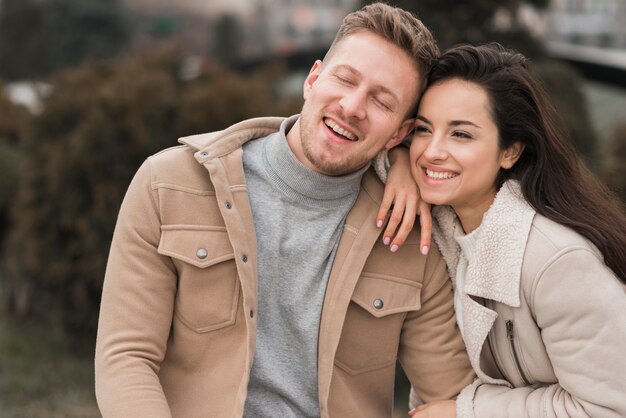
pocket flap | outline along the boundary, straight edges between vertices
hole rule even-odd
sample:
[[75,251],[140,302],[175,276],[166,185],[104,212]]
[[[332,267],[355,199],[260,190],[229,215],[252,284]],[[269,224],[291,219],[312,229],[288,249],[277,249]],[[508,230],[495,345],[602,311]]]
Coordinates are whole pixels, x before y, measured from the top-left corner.
[[231,244],[225,227],[221,226],[187,225],[163,225],[161,228],[161,237],[157,253],[175,258],[193,265],[200,268],[205,268],[218,263],[234,258],[234,251]]
[[388,315],[400,312],[419,310],[421,306],[421,284],[410,280],[392,276],[370,273],[364,273],[359,279],[352,297],[353,301],[374,316],[379,318]]

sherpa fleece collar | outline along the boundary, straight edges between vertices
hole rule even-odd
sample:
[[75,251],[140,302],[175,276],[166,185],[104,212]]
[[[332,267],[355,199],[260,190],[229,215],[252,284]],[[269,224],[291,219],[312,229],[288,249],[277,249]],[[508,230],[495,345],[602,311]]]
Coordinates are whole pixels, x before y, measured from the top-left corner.
[[[471,296],[491,299],[515,307],[520,307],[520,291],[521,269],[527,240],[535,213],[534,209],[523,199],[519,183],[510,180],[500,189],[492,205],[486,213],[476,235],[477,242],[473,262],[469,265],[464,281],[460,307],[462,311],[463,335],[470,361],[478,377],[485,383],[509,385],[506,381],[489,377],[480,369],[480,356],[483,345],[496,319],[498,314],[475,300]],[[461,249],[454,237],[455,228],[460,228],[460,222],[450,206],[443,206],[432,209],[436,221],[433,226],[433,236],[445,260],[452,278],[456,278],[456,271]]]
[[[523,258],[528,237],[534,216],[536,212],[524,199],[518,182],[510,180],[504,184],[498,193],[492,205],[486,213],[477,233],[477,244],[474,262],[469,266],[463,289],[469,295],[490,299],[515,307],[520,307],[520,283]],[[441,206],[433,209],[433,214],[437,222],[433,229],[434,238],[446,261],[451,277],[455,277],[460,252],[460,248],[454,237],[454,229],[461,224],[450,206]]]

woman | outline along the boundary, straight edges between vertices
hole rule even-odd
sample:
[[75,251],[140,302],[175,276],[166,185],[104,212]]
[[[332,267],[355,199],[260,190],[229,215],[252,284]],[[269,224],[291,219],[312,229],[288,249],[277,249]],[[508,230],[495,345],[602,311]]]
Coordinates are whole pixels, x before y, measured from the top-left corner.
[[433,235],[455,285],[455,305],[457,320],[478,379],[462,391],[456,401],[442,401],[419,406],[412,417],[564,417],[569,416],[626,417],[626,356],[622,355],[626,342],[626,219],[603,186],[593,180],[576,156],[567,138],[556,124],[556,114],[522,56],[496,45],[456,47],[444,53],[430,74],[428,87],[421,101],[410,151],[410,168],[424,201],[433,204]]

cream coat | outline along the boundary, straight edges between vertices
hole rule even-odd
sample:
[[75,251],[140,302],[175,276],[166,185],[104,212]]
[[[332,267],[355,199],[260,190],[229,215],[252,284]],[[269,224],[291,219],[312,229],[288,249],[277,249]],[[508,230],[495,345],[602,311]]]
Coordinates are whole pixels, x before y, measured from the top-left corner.
[[[520,417],[626,417],[626,288],[605,264],[598,249],[578,234],[536,213],[524,200],[516,182],[507,182],[500,191],[480,226],[474,263],[469,266],[464,285],[465,295],[462,302],[464,337],[471,362],[479,378],[476,382],[463,390],[457,401],[457,417]],[[454,238],[454,229],[461,226],[450,207],[440,207],[433,210],[436,221],[433,234],[450,270],[450,276],[454,277],[460,249]]]
[[[181,139],[184,145],[164,151],[148,159],[136,174],[122,205],[111,248],[103,290],[95,360],[97,401],[104,417],[155,418],[242,417],[255,346],[257,291],[255,234],[242,164],[242,143],[277,131],[283,118],[264,118],[245,121],[219,132]],[[474,378],[454,317],[451,286],[442,257],[435,249],[427,258],[419,254],[419,231],[413,231],[405,245],[395,254],[382,244],[375,221],[384,188],[371,171],[365,174],[357,201],[348,215],[326,291],[319,332],[318,365],[320,407],[322,417],[382,417],[391,415],[396,358],[401,362],[414,387],[424,400],[452,398]],[[375,299],[383,300],[383,308],[374,308]]]

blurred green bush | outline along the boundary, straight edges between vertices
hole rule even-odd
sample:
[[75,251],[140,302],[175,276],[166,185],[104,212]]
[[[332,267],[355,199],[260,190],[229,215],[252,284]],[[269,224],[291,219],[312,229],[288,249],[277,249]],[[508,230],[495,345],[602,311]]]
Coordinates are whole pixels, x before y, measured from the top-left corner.
[[5,236],[8,225],[8,217],[9,209],[15,197],[18,187],[18,179],[19,165],[21,158],[21,153],[18,147],[0,140],[0,248],[2,248],[3,238]]
[[[420,18],[431,31],[442,49],[446,49],[454,45],[461,43],[479,44],[489,42],[499,42],[508,47],[518,50],[531,57],[541,54],[543,49],[538,41],[531,36],[524,25],[520,22],[519,15],[520,5],[530,5],[543,10],[548,4],[550,0],[472,0],[468,1],[446,0],[388,0],[389,4],[400,7],[413,13]],[[361,6],[374,2],[375,0],[363,0],[359,2]]]
[[622,210],[626,209],[626,121],[615,126],[605,149],[605,155],[606,161],[603,167],[602,174],[603,179],[606,183],[616,194],[622,204]]
[[28,113],[25,109],[11,102],[5,92],[4,85],[0,82],[0,243],[1,243],[9,206],[12,201],[17,188],[19,160],[20,151],[19,148],[21,139],[24,135]]
[[297,109],[293,100],[280,100],[274,81],[281,79],[276,68],[245,76],[229,72],[215,65],[208,65],[195,80],[185,81],[178,76],[182,61],[176,49],[169,47],[141,58],[124,62],[90,64],[60,74],[51,80],[52,92],[44,101],[44,110],[32,120],[30,133],[24,138],[19,190],[13,206],[13,222],[5,254],[9,271],[4,280],[5,308],[14,313],[44,318],[52,325],[61,327],[83,347],[90,349],[94,341],[102,283],[111,237],[120,203],[133,174],[147,156],[166,147],[177,145],[176,139],[184,135],[222,129],[241,119],[263,115],[286,115]]
[[61,69],[80,64],[85,59],[101,59],[116,56],[126,44],[131,31],[128,20],[126,2],[122,0],[1,0],[0,5],[0,77],[11,80],[30,79],[46,76]]
[[574,145],[590,169],[597,172],[601,166],[598,136],[594,129],[588,112],[586,99],[583,93],[583,78],[570,66],[555,60],[541,59],[534,62],[535,73],[543,84],[565,127]]
[[[9,226],[9,214],[10,208],[14,201],[18,189],[19,169],[22,153],[20,148],[27,124],[29,114],[26,109],[13,103],[5,92],[4,84],[0,83],[0,284],[7,275],[5,259],[1,256],[4,252],[5,240]],[[0,285],[0,307],[4,298],[3,287]]]

